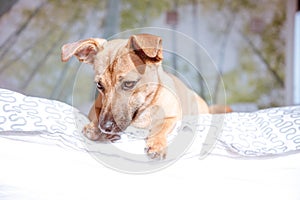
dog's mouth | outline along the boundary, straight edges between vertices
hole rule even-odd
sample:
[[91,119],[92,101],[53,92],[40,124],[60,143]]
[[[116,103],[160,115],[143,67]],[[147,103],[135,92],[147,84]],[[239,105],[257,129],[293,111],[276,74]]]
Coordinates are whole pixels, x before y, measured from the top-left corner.
[[133,122],[136,118],[138,114],[138,109],[136,109],[132,116],[132,120]]
[[99,128],[102,133],[109,134],[113,134],[118,133],[122,131],[120,127],[118,126],[114,120],[109,120],[105,121],[101,121],[99,124]]
[[100,131],[105,134],[115,134],[121,132],[122,130],[118,127],[117,126],[115,127],[111,130],[107,130],[106,128],[101,128],[103,127],[99,126]]

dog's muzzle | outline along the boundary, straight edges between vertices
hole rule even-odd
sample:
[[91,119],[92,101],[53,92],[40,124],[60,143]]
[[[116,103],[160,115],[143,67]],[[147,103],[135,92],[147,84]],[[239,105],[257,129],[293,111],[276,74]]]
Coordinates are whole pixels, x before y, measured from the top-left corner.
[[99,128],[101,132],[107,134],[111,134],[116,133],[121,131],[120,128],[119,128],[114,120],[101,120],[99,124]]
[[99,125],[99,130],[100,128],[101,132],[106,133],[111,133],[113,131],[115,124],[114,122],[109,120],[108,121],[104,121],[104,120],[100,122]]

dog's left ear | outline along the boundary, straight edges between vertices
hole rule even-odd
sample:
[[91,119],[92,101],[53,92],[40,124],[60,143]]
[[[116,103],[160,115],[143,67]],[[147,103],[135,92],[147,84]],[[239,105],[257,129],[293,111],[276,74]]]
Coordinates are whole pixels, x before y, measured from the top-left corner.
[[162,39],[159,37],[154,35],[146,34],[139,34],[135,35],[132,35],[129,39],[128,43],[128,47],[134,51],[144,62],[150,61],[151,62],[159,62],[163,59],[162,52]]
[[89,64],[93,64],[95,56],[98,52],[103,50],[103,45],[107,42],[105,39],[95,38],[88,38],[90,39],[81,40],[73,43],[69,43],[62,46],[61,50],[62,50],[61,56],[61,60],[64,62],[68,61],[74,54],[77,57],[80,62],[88,63]]

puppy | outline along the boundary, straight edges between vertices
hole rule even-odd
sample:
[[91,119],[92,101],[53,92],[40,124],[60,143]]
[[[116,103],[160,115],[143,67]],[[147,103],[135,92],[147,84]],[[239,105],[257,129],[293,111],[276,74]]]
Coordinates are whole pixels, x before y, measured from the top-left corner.
[[120,39],[108,41],[104,39],[92,38],[63,45],[62,50],[62,61],[66,63],[74,54],[80,62],[88,63],[93,66],[95,74],[94,78],[99,94],[92,107],[88,116],[91,122],[84,127],[83,133],[91,140],[97,140],[104,134],[108,134],[113,135],[126,129],[129,125],[141,128],[149,129],[150,133],[146,140],[146,152],[152,158],[165,158],[167,146],[167,136],[172,130],[177,122],[184,115],[195,115],[209,113],[208,107],[205,101],[187,87],[176,77],[163,71],[162,64],[163,57],[162,50],[162,39],[158,36],[147,34],[132,35],[129,39]]

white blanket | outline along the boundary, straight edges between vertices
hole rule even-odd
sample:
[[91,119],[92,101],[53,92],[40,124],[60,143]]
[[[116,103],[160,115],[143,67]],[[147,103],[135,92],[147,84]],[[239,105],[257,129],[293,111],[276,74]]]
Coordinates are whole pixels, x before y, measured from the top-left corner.
[[274,108],[251,113],[233,113],[225,115],[205,115],[197,117],[191,117],[182,121],[169,139],[168,158],[164,161],[153,161],[148,159],[144,153],[144,139],[144,131],[130,128],[122,135],[122,139],[114,144],[92,142],[83,137],[81,133],[82,126],[88,122],[87,118],[76,109],[66,104],[56,101],[26,96],[8,90],[0,89],[0,199],[130,199],[160,199],[164,198],[171,199],[177,198],[196,199],[279,199],[300,200],[300,170],[300,107],[292,107]]

